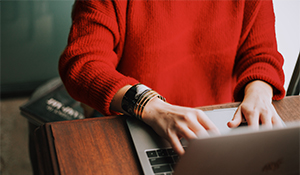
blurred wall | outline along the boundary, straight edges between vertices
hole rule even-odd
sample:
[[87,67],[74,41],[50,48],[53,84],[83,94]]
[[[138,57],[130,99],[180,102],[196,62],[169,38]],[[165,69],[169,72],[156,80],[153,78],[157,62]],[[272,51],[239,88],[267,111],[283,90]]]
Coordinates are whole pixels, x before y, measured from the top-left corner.
[[278,49],[281,53],[285,59],[285,62],[283,67],[285,74],[285,82],[284,86],[286,90],[287,89],[293,72],[298,55],[300,51],[300,0],[273,0],[275,14],[276,16],[276,34],[278,45]]
[[[0,5],[1,7],[1,94],[17,94],[27,92],[31,92],[38,86],[47,80],[54,77],[58,76],[58,59],[66,44],[71,22],[71,10],[74,0],[30,0],[16,1],[12,0],[10,1],[1,1]],[[274,6],[276,17],[276,31],[278,42],[278,48],[285,58],[284,70],[286,75],[285,89],[287,88],[296,60],[300,47],[300,0],[274,0]]]
[[66,45],[71,22],[71,9],[74,2],[73,0],[57,0],[53,1],[47,0],[16,1],[12,0],[10,1],[1,1],[1,94],[17,94],[26,92],[30,92],[42,83],[51,78],[58,76],[58,61],[60,54]]

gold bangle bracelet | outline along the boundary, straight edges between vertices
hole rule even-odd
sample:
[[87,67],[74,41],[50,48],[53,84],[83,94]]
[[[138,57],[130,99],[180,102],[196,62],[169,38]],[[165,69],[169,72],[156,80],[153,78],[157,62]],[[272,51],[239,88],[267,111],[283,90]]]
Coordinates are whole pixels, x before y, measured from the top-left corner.
[[144,108],[149,101],[154,98],[157,97],[164,101],[165,101],[165,98],[160,95],[156,92],[152,90],[144,94],[142,98],[140,99],[139,100],[136,104],[134,110],[135,108],[134,112],[136,117],[141,120],[142,118],[142,116]]
[[122,109],[128,113],[128,114],[137,118],[141,120],[142,118],[144,108],[148,102],[152,99],[156,97],[158,97],[162,100],[165,101],[165,98],[161,96],[156,92],[144,85],[139,83],[133,86],[128,90],[127,91],[124,96],[121,103]]
[[142,115],[145,105],[152,99],[157,96],[158,96],[158,92],[157,94],[155,91],[151,91],[153,92],[150,92],[146,95],[145,96],[141,102],[141,104],[139,106],[136,114],[137,118],[142,119]]

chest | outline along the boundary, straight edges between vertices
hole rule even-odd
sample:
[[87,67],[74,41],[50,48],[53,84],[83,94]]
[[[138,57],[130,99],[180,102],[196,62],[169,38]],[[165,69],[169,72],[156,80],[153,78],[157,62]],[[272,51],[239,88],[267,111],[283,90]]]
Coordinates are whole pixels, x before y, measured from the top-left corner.
[[201,49],[208,50],[222,50],[228,47],[237,46],[239,40],[243,18],[243,3],[240,1],[130,1],[128,8],[126,34],[126,39],[131,46],[138,50],[142,49],[143,52],[151,50],[163,49],[167,52],[169,49],[184,52],[188,52]]

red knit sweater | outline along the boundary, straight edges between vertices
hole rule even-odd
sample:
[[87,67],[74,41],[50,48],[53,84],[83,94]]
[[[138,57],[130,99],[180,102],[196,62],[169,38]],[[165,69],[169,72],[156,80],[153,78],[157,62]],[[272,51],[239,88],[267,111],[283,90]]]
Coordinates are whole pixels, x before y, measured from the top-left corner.
[[73,12],[73,22],[69,37],[68,44],[60,59],[59,69],[61,77],[68,91],[73,98],[89,105],[106,115],[114,114],[108,108],[114,95],[119,89],[127,84],[134,84],[141,82],[159,93],[166,98],[169,103],[179,105],[192,107],[230,102],[234,100],[242,100],[245,85],[251,81],[257,79],[263,80],[274,86],[274,101],[283,98],[285,94],[283,86],[284,76],[282,71],[283,59],[277,50],[274,25],[275,19],[271,1],[187,1],[160,1],[132,0],[128,1],[122,0],[95,0],[93,1],[76,1]]

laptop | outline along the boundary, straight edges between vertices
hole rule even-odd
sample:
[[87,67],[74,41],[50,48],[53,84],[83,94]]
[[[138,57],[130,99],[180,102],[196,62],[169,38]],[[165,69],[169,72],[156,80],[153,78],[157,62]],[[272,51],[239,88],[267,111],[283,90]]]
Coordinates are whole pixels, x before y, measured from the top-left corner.
[[141,121],[131,117],[127,118],[127,124],[143,170],[145,175],[169,175],[174,174],[176,175],[187,174],[191,175],[196,174],[206,175],[207,174],[239,174],[248,175],[281,174],[290,175],[299,174],[299,148],[300,122],[286,123],[284,128],[278,128],[268,129],[263,126],[258,130],[251,130],[248,126],[243,126],[238,128],[232,129],[227,126],[227,122],[231,120],[237,108],[229,108],[210,111],[205,111],[206,115],[212,120],[219,129],[221,133],[220,135],[212,135],[208,137],[195,139],[188,142],[183,139],[181,141],[186,153],[180,158],[173,150],[168,142],[159,136],[147,125]]

